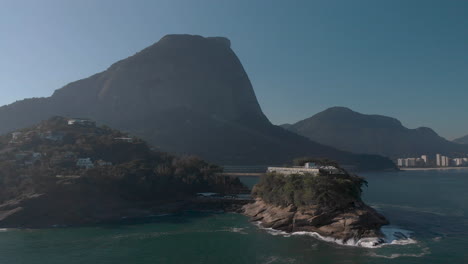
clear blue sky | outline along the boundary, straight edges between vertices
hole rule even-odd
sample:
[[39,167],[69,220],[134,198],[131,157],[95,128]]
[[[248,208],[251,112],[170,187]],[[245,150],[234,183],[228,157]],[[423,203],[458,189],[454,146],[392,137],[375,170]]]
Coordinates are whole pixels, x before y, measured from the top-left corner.
[[359,112],[381,114],[396,117],[409,127],[429,126],[448,139],[468,134],[468,9],[468,1],[393,0],[343,1],[327,0],[317,1],[189,0],[185,1],[57,0],[0,0],[0,106],[23,98],[50,96],[52,92],[68,83],[104,70],[114,62],[127,57],[157,41],[167,33],[186,33],[207,36],[225,36],[231,39],[232,47],[240,58],[252,82],[259,101],[265,113],[273,123],[295,122],[332,106],[347,106]]

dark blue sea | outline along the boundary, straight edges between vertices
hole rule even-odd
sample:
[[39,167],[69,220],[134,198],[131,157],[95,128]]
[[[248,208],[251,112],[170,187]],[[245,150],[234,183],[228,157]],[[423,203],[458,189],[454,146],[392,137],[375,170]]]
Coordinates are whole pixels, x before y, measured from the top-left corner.
[[[369,187],[365,189],[364,200],[385,215],[392,223],[385,231],[399,230],[410,237],[378,248],[367,248],[341,245],[331,242],[324,241],[309,234],[288,235],[259,228],[242,215],[230,213],[199,213],[191,212],[175,215],[164,215],[138,220],[129,220],[117,224],[77,228],[59,228],[35,230],[22,230],[6,229],[0,231],[0,264],[37,264],[52,263],[56,264],[95,263],[130,264],[135,263],[211,263],[216,264],[239,263],[410,263],[434,263],[449,264],[468,263],[468,169],[452,170],[412,171],[362,174],[369,181]],[[258,179],[253,177],[246,177],[242,180],[252,186]]]

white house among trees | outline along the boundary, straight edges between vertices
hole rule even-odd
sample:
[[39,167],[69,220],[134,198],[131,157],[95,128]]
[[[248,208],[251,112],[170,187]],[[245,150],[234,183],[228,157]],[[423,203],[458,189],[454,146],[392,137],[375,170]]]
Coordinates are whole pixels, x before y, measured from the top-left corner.
[[77,160],[76,166],[80,168],[91,169],[89,168],[94,168],[94,165],[90,158],[81,158]]

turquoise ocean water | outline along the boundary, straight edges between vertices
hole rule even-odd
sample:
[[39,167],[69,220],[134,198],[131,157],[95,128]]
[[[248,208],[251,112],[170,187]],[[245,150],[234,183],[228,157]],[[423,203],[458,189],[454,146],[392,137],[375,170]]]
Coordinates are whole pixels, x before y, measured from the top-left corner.
[[[377,248],[363,248],[339,245],[323,241],[309,235],[287,235],[258,228],[242,215],[217,213],[198,213],[190,212],[177,215],[168,215],[93,227],[44,229],[40,230],[0,230],[0,264],[89,263],[220,263],[405,263],[443,263],[454,264],[468,263],[468,170],[449,170],[445,171],[416,171],[362,174],[368,179],[369,187],[365,189],[364,200],[387,216],[391,223],[390,229],[401,230],[411,234],[411,240],[403,245],[397,243]],[[248,177],[242,179],[249,184],[254,184],[257,179]]]

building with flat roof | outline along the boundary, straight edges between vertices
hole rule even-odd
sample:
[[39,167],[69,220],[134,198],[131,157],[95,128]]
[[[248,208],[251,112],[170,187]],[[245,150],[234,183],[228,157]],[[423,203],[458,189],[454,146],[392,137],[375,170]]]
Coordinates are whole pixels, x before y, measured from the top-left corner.
[[267,170],[268,173],[277,173],[286,175],[295,174],[306,175],[304,174],[318,175],[319,173],[326,174],[344,174],[344,172],[336,167],[328,165],[329,166],[319,166],[314,163],[310,162],[311,163],[305,163],[305,165],[301,167],[302,166],[294,167],[268,167]]
[[277,173],[286,175],[295,174],[300,174],[302,175],[307,174],[318,175],[320,171],[319,170],[318,168],[314,168],[296,167],[268,167],[267,170],[267,172],[272,173]]
[[428,163],[428,156],[426,155],[422,155],[421,158],[427,166]]
[[404,159],[400,158],[398,159],[397,160],[397,166],[399,167],[403,167],[404,165]]
[[442,166],[441,154],[436,154],[436,165],[438,166]]
[[464,162],[463,158],[455,158],[454,160],[453,158],[454,165],[457,166],[463,166],[465,164],[465,160]]

